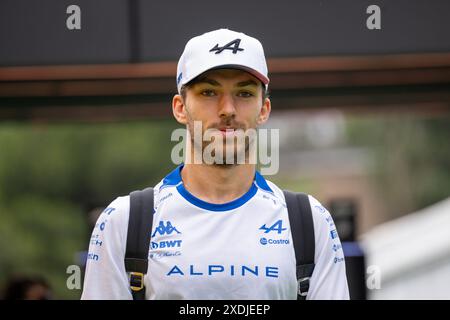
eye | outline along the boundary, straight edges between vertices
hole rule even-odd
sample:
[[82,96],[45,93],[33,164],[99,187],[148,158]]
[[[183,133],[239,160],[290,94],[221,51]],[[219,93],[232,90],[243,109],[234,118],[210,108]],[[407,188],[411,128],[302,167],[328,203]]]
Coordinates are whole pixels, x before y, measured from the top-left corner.
[[242,91],[238,93],[238,96],[246,98],[254,96],[253,93],[246,91]]
[[214,90],[208,89],[203,90],[201,91],[201,95],[209,97],[214,96],[215,94]]

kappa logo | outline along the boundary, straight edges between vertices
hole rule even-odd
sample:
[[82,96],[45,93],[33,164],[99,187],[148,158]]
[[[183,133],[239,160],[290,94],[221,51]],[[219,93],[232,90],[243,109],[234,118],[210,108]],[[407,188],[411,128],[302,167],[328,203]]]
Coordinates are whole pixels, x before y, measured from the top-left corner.
[[164,221],[160,221],[158,226],[156,227],[154,233],[150,236],[152,237],[156,237],[154,236],[158,233],[161,235],[165,235],[165,234],[169,235],[175,232],[178,234],[182,234],[175,228],[177,227],[172,226],[171,222],[169,221],[167,221],[165,225]]
[[236,39],[232,41],[221,47],[217,44],[211,49],[210,48],[209,52],[213,52],[216,51],[215,54],[218,54],[222,52],[227,49],[230,50],[232,50],[233,54],[235,54],[239,51],[243,51],[244,49],[239,47],[241,40],[242,39]]

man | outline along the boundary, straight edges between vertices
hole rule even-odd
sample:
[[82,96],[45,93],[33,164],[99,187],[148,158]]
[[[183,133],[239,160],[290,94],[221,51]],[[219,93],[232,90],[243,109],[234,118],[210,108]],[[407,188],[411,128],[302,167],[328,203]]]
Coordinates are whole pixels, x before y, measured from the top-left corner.
[[[253,139],[249,139],[236,143],[238,132],[255,129],[268,120],[272,105],[266,94],[269,81],[262,44],[256,39],[227,29],[220,29],[193,38],[187,43],[177,67],[177,94],[172,98],[173,115],[179,123],[186,125],[188,132],[186,161],[165,177],[154,189],[154,216],[148,270],[144,281],[147,299],[297,299],[296,266],[288,215],[282,190],[258,173],[254,163],[248,161]],[[132,299],[129,281],[124,264],[130,203],[129,196],[116,198],[100,216],[91,241],[82,299]],[[337,234],[329,235],[335,231],[329,214],[314,197],[309,196],[313,216],[315,240],[315,269],[311,279],[307,299],[348,299],[349,295],[342,252]],[[200,123],[202,134],[212,130],[218,146],[212,154],[213,162],[208,162],[202,155],[200,163],[194,163],[194,153],[205,149],[212,141],[195,140],[195,128]],[[269,244],[261,241],[263,237],[275,240]],[[246,162],[236,162],[243,154]]]

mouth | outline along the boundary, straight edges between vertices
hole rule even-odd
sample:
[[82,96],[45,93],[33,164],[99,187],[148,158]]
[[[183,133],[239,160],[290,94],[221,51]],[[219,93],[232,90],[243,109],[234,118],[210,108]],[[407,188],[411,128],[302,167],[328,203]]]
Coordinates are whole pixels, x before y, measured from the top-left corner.
[[222,127],[218,128],[218,129],[224,137],[225,136],[231,136],[235,134],[235,131],[238,129],[231,127]]

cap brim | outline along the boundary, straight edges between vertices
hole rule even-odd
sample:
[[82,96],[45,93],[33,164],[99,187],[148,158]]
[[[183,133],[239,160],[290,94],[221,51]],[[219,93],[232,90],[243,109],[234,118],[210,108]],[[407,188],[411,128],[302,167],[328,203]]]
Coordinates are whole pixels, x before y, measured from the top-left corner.
[[219,69],[233,69],[242,70],[249,73],[260,80],[263,84],[267,87],[269,83],[269,79],[265,76],[254,69],[250,68],[247,66],[245,66],[237,64],[225,64],[223,65],[215,66],[201,72],[196,75],[192,76],[194,77],[185,83],[183,83],[183,85],[187,85],[199,76],[209,71]]
[[254,69],[250,68],[247,66],[240,65],[236,64],[227,64],[225,65],[217,66],[212,68],[208,70],[207,71],[215,69],[236,69],[245,71],[251,74],[257,78],[266,85],[269,83],[269,79],[265,76]]

